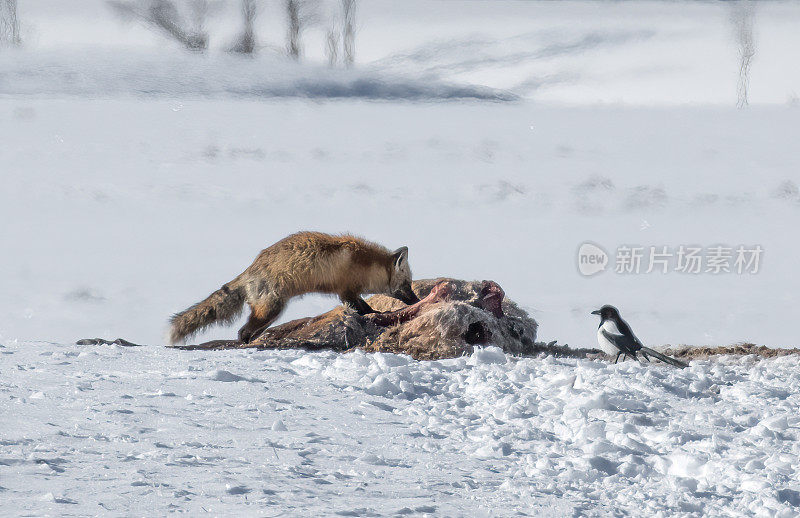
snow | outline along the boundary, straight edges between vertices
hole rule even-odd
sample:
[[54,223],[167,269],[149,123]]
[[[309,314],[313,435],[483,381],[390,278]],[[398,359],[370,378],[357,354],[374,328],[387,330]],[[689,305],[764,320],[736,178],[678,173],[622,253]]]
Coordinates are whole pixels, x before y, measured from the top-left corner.
[[82,346],[8,341],[0,351],[5,368],[0,388],[0,413],[5,416],[0,444],[0,477],[4,507],[20,514],[143,514],[188,513],[377,516],[404,514],[470,515],[604,516],[617,513],[640,515],[757,514],[788,517],[798,513],[800,359],[791,356],[758,361],[748,356],[695,361],[686,370],[628,362],[618,365],[589,360],[508,357],[496,348],[479,349],[470,357],[421,363],[402,355],[290,351],[178,351],[156,347]]
[[[696,360],[684,371],[658,365],[551,358],[513,358],[490,346],[453,360],[418,362],[402,355],[289,351],[178,351],[161,347],[168,316],[201,299],[243,270],[260,249],[299,229],[357,233],[393,249],[406,244],[415,278],[493,279],[540,323],[540,340],[594,347],[597,318],[588,313],[604,304],[616,305],[645,344],[724,345],[748,340],[776,347],[798,346],[794,325],[800,285],[797,277],[800,149],[797,145],[800,81],[797,2],[754,2],[755,49],[747,110],[735,110],[739,59],[731,21],[734,2],[359,2],[356,65],[352,70],[325,68],[323,25],[307,30],[302,65],[280,57],[284,23],[278,2],[267,3],[256,25],[262,52],[250,59],[224,53],[238,31],[238,2],[225,2],[210,23],[211,50],[194,56],[140,25],[120,23],[101,0],[75,2],[19,2],[23,48],[0,48],[0,499],[4,515],[161,515],[171,512],[220,515],[461,516],[749,515],[794,516],[800,512],[798,357]],[[575,254],[585,242],[612,252],[619,246],[761,245],[764,259],[756,275],[579,273]],[[281,321],[321,313],[339,301],[310,295],[290,303]],[[146,347],[74,346],[76,338],[125,338]],[[234,337],[238,323],[198,335],[200,340]]]

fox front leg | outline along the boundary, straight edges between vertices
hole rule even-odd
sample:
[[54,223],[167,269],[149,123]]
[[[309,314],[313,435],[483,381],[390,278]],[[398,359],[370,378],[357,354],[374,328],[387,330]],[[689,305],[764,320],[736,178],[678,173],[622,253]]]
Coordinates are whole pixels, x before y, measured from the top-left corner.
[[353,309],[360,315],[365,315],[367,314],[376,313],[360,296],[356,295],[348,294],[343,294],[340,298],[343,303],[347,306]]

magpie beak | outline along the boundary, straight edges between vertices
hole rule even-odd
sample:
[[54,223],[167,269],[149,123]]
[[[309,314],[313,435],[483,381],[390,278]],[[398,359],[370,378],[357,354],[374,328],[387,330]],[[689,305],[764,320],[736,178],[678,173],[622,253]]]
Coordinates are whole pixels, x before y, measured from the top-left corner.
[[590,313],[593,315],[599,315],[601,314],[601,310],[596,310]]

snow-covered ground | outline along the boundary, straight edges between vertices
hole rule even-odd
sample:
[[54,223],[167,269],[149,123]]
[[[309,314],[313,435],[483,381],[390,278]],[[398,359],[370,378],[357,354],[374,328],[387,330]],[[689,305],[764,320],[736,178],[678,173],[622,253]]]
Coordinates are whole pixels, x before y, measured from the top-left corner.
[[510,358],[494,347],[478,351],[470,357],[422,363],[400,355],[281,352],[185,352],[154,347],[62,346],[39,342],[13,342],[0,349],[4,369],[0,385],[0,414],[3,418],[0,458],[0,496],[5,515],[160,515],[181,512],[234,516],[388,516],[428,514],[438,516],[701,516],[795,516],[800,508],[800,416],[800,362],[796,356],[755,362],[752,357],[697,361],[683,371],[670,367],[547,358]]
[[[795,515],[800,510],[798,358],[695,360],[690,369],[545,358],[510,359],[491,349],[452,361],[413,362],[403,356],[285,352],[184,352],[161,348],[167,319],[241,272],[261,248],[299,229],[357,233],[391,247],[408,246],[415,276],[495,280],[540,322],[540,339],[593,347],[597,320],[588,313],[606,302],[617,305],[645,344],[725,345],[746,340],[778,347],[798,345],[794,322],[799,304],[797,225],[800,221],[800,106],[800,3],[752,2],[755,46],[747,110],[735,109],[739,63],[732,2],[359,2],[356,65],[352,70],[325,68],[323,23],[306,31],[304,63],[295,65],[279,55],[285,29],[279,2],[266,2],[256,25],[262,52],[250,60],[223,52],[238,32],[237,3],[227,2],[210,22],[211,48],[205,55],[188,54],[141,25],[120,23],[103,2],[20,1],[23,47],[0,50],[0,514],[160,515],[173,510],[228,515],[609,515]],[[760,246],[763,250],[758,274],[614,273],[613,254],[621,246]],[[588,279],[577,271],[578,247],[592,241],[612,254],[609,270]],[[334,298],[311,296],[291,302],[282,320],[320,313],[338,304]],[[152,344],[143,348],[71,345],[76,339],[96,336]],[[207,331],[198,340],[234,337],[236,325]]]

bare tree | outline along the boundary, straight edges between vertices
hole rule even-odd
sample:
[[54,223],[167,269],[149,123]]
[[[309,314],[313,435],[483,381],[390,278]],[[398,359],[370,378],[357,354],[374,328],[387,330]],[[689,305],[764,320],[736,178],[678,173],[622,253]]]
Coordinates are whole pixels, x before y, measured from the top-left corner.
[[298,62],[302,54],[302,46],[301,39],[303,32],[306,28],[319,22],[320,18],[319,11],[319,2],[310,0],[285,0],[285,7],[287,19],[287,34],[286,51],[289,56]]
[[210,6],[209,0],[188,0],[185,4],[188,17],[182,14],[175,1],[169,0],[113,0],[108,3],[118,14],[127,19],[132,18],[143,22],[147,25],[156,28],[166,35],[179,42],[188,49],[194,51],[205,51],[208,46],[208,35],[204,27],[205,21],[208,15]]
[[186,0],[188,4],[188,8],[191,20],[190,27],[190,35],[197,35],[197,39],[201,42],[202,47],[198,46],[199,51],[207,48],[208,44],[208,35],[205,29],[205,23],[209,15],[211,8],[211,0]]
[[739,52],[739,74],[737,86],[737,106],[742,109],[749,104],[748,96],[750,77],[750,68],[752,60],[755,54],[755,46],[753,32],[755,9],[754,3],[749,0],[739,0],[733,4],[733,9],[731,18],[733,25]]
[[237,41],[231,49],[232,52],[244,54],[253,54],[256,47],[256,42],[254,30],[254,21],[257,14],[257,10],[255,0],[242,0],[243,30]]
[[4,42],[14,46],[19,46],[21,43],[19,20],[17,14],[17,0],[4,0],[0,6],[0,42]]
[[301,50],[300,38],[302,30],[300,11],[300,4],[299,0],[286,0],[287,28],[287,52],[290,57],[296,61],[299,61]]
[[332,22],[327,32],[326,39],[326,52],[328,59],[329,66],[334,67],[338,60],[338,56],[339,38],[337,29],[335,23]]
[[345,65],[349,67],[353,65],[354,61],[355,45],[355,26],[356,0],[341,0],[342,4],[342,14],[343,26],[342,31],[343,53],[343,58]]

